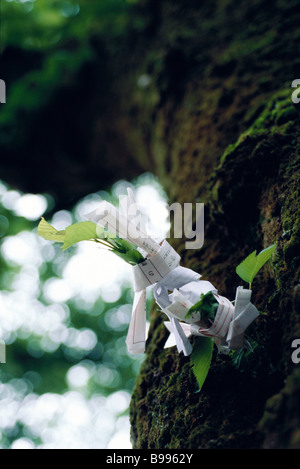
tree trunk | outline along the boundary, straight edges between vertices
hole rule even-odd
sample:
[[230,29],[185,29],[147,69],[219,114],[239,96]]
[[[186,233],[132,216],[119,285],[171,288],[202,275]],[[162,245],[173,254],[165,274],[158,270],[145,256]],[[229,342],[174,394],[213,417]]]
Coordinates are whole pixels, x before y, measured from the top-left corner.
[[[229,356],[214,354],[206,382],[199,393],[188,357],[179,355],[175,349],[163,349],[168,335],[163,323],[166,318],[153,306],[145,360],[135,386],[130,407],[133,448],[300,448],[300,367],[291,360],[293,338],[300,338],[299,227],[299,179],[300,105],[292,102],[292,81],[297,78],[300,61],[297,46],[300,34],[298,2],[256,0],[252,2],[232,0],[209,1],[173,0],[143,2],[142,13],[149,18],[148,28],[140,36],[132,35],[120,45],[120,51],[114,56],[103,59],[108,68],[106,75],[102,74],[102,62],[97,71],[102,76],[101,88],[93,81],[97,93],[86,108],[89,143],[68,174],[64,175],[65,161],[57,155],[55,170],[39,178],[45,168],[35,166],[36,178],[22,181],[24,189],[53,190],[61,202],[75,193],[77,197],[104,184],[109,184],[120,177],[131,177],[145,170],[155,173],[167,192],[170,202],[203,202],[205,206],[205,240],[202,250],[184,250],[184,240],[170,240],[181,256],[181,265],[191,268],[213,283],[221,295],[234,300],[235,289],[241,282],[234,271],[238,263],[254,249],[260,250],[277,241],[276,253],[271,262],[261,270],[253,285],[253,302],[262,314],[248,330],[259,345],[252,354],[238,366]],[[11,159],[6,161],[8,179],[19,181]],[[44,149],[50,159],[62,146],[55,137],[52,147]],[[24,159],[27,168],[33,167],[33,161]]]
[[296,12],[296,3],[231,2],[203,2],[199,8],[190,2],[161,2],[160,24],[140,66],[140,73],[148,73],[151,80],[147,88],[136,93],[136,103],[132,125],[144,131],[153,169],[168,192],[171,202],[205,202],[205,242],[201,251],[184,250],[184,240],[173,240],[173,245],[182,256],[181,265],[191,268],[213,283],[222,295],[234,300],[235,288],[241,283],[234,270],[242,259],[255,249],[260,250],[277,241],[276,255],[257,277],[253,285],[253,302],[263,313],[249,330],[259,345],[253,354],[238,366],[229,356],[214,354],[207,380],[199,393],[188,357],[178,355],[176,348],[163,349],[168,334],[162,322],[167,318],[154,307],[151,314],[151,327],[146,351],[147,355],[130,402],[133,448],[300,448],[300,367],[291,360],[293,338],[300,338],[299,301],[299,105],[293,104],[291,83],[296,77],[296,67],[299,63],[295,48],[299,16]]

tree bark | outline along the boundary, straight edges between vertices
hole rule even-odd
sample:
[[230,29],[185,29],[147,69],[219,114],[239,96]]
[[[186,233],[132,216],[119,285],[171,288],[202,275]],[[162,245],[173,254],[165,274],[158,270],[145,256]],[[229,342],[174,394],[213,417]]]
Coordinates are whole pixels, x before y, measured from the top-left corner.
[[234,289],[241,283],[234,269],[244,257],[255,249],[260,250],[275,242],[278,247],[274,259],[258,276],[253,285],[253,302],[263,314],[249,330],[259,345],[248,360],[236,367],[231,357],[214,354],[207,380],[199,393],[188,358],[178,355],[176,349],[163,349],[168,334],[162,322],[167,318],[153,307],[146,357],[132,397],[131,408],[132,441],[135,448],[300,448],[299,409],[299,366],[291,361],[291,345],[294,338],[300,337],[298,308],[299,298],[299,107],[291,101],[291,81],[296,78],[296,67],[299,62],[294,46],[297,33],[295,4],[271,3],[263,1],[252,3],[230,2],[203,2],[199,8],[193,2],[161,2],[160,25],[140,70],[149,73],[152,82],[147,89],[136,94],[135,126],[144,127],[154,171],[168,192],[171,202],[205,202],[205,243],[200,251],[184,250],[184,240],[172,240],[182,258],[182,265],[192,268],[214,284],[222,295],[234,300]]

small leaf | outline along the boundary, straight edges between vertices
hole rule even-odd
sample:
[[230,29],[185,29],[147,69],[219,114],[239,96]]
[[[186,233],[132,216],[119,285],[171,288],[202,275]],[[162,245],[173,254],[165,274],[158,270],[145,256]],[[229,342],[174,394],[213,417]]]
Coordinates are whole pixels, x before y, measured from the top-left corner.
[[134,249],[130,249],[126,254],[128,261],[129,263],[129,261],[135,264],[137,264],[145,260],[144,259],[144,258],[138,250]]
[[191,307],[187,313],[185,317],[187,318],[191,317],[193,313],[198,312],[200,312],[201,316],[201,319],[207,318],[214,319],[216,311],[218,307],[218,303],[216,299],[211,291],[210,291],[205,294],[201,293],[200,300]]
[[64,242],[65,240],[66,235],[66,231],[64,230],[59,231],[56,229],[51,225],[42,217],[40,223],[39,221],[38,230],[38,234],[42,237],[47,240],[59,242]]
[[206,379],[209,370],[212,357],[214,341],[210,338],[202,337],[197,337],[197,339],[191,355],[191,363],[193,366],[193,371],[197,381],[200,389],[201,389]]
[[112,252],[116,254],[130,264],[135,265],[145,260],[140,252],[136,249],[134,245],[126,240],[116,237],[103,228],[91,221],[80,222],[69,226],[64,230],[60,231],[57,230],[42,218],[38,227],[38,234],[48,240],[55,241],[63,243],[62,249],[65,250],[77,243],[86,240],[93,240],[97,241],[104,240],[103,244],[110,248]]
[[133,249],[136,250],[135,246],[130,242],[124,239],[120,238],[116,238],[115,243],[124,251],[122,252],[126,252]]
[[116,249],[112,249],[112,252],[120,257],[128,263],[132,265],[135,265],[145,260],[138,250],[132,249],[126,252],[122,252]]
[[66,234],[63,246],[63,250],[67,249],[73,245],[81,241],[88,240],[94,240],[101,237],[101,233],[99,233],[98,225],[90,221],[84,221],[86,222],[81,222],[68,226],[65,230]]
[[105,238],[106,234],[99,231],[99,227],[94,223],[89,221],[76,223],[65,228],[65,230],[58,231],[43,218],[42,218],[38,226],[38,234],[45,239],[52,241],[60,242],[64,243],[62,249],[65,250],[76,243],[80,241],[101,238]]
[[267,262],[273,253],[276,248],[276,243],[263,250],[257,255],[255,250],[243,261],[238,265],[235,272],[239,275],[241,279],[250,284],[250,288],[254,278],[263,265]]

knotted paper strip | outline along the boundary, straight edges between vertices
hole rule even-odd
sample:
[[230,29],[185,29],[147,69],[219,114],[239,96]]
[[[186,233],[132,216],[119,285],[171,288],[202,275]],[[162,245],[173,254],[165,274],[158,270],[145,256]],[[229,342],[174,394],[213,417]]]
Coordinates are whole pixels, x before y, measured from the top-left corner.
[[144,261],[132,267],[133,271],[134,279],[134,290],[137,291],[141,290],[160,281],[178,265],[180,261],[180,257],[174,249],[170,245],[166,240],[164,240],[157,253],[148,258]]
[[214,295],[219,304],[212,326],[209,328],[198,327],[194,323],[191,327],[191,333],[195,335],[200,335],[208,337],[224,337],[227,332],[234,315],[234,307],[230,301],[226,298],[215,294]]
[[247,328],[259,315],[257,308],[251,303],[251,290],[245,289],[242,287],[238,287],[236,291],[235,305],[234,320],[230,323],[227,337],[228,345],[229,349],[241,349],[244,345],[244,333]]
[[[251,296],[251,290],[243,289],[243,287],[238,287],[236,291],[236,298],[233,305],[227,298],[217,295],[214,291],[213,293],[219,304],[213,324],[210,328],[204,329],[197,324],[199,318],[195,317],[195,323],[187,324],[188,319],[185,319],[185,323],[181,323],[184,334],[188,337],[191,335],[210,337],[214,338],[220,352],[227,353],[231,350],[239,350],[244,347],[249,348],[249,343],[245,341],[244,334],[248,326],[258,317],[259,313],[256,307],[250,302]],[[175,314],[178,319],[181,315],[182,320],[187,312],[190,306],[189,300],[180,298],[180,308],[178,302],[178,296],[176,294],[174,303],[169,306],[165,311],[167,315]],[[171,322],[165,322],[166,328],[177,337]],[[199,297],[203,291],[203,287],[199,281],[198,289]],[[169,340],[164,347],[172,346],[173,342]],[[190,284],[186,284],[186,290],[187,292]],[[193,288],[195,294],[195,284]]]
[[[180,266],[180,256],[165,239],[156,240],[149,236],[141,219],[135,216],[139,212],[132,190],[128,188],[127,196],[122,199],[121,212],[112,205],[105,201],[99,204],[98,208],[86,217],[114,234],[135,244],[145,257],[145,261],[133,266],[134,299],[131,319],[126,340],[128,351],[133,354],[145,352],[146,332],[146,287],[152,287],[155,301],[169,319],[165,324],[169,331],[174,335],[178,351],[188,355],[192,352],[192,347],[188,339],[189,335],[195,335],[214,338],[216,344],[221,352],[227,353],[231,349],[237,350],[248,345],[244,337],[245,330],[259,314],[256,308],[251,302],[251,291],[238,286],[234,304],[224,297],[219,295],[217,291],[210,282],[201,280],[201,275],[189,269]],[[186,316],[191,306],[198,302],[201,296],[211,291],[219,305],[211,326],[204,329],[200,323],[200,313],[195,312],[188,319]]]
[[140,217],[137,216],[138,211],[132,189],[127,189],[127,196],[122,199],[121,209],[122,213],[109,203],[105,201],[101,202],[95,210],[86,217],[121,238],[126,239],[138,247],[147,257],[145,261],[132,267],[133,271],[134,289],[135,293],[130,324],[126,341],[128,351],[133,354],[143,353],[145,349],[146,333],[146,288],[164,279],[171,271],[177,267],[180,261],[180,257],[165,239],[160,243],[148,235]]
[[131,320],[128,333],[126,340],[127,348],[130,353],[143,353],[145,349],[145,345],[146,339],[145,335],[146,327],[146,288],[157,283],[167,276],[170,272],[178,266],[180,260],[180,256],[176,252],[169,244],[166,240],[164,240],[158,252],[145,260],[144,262],[133,266],[134,285],[135,295]]

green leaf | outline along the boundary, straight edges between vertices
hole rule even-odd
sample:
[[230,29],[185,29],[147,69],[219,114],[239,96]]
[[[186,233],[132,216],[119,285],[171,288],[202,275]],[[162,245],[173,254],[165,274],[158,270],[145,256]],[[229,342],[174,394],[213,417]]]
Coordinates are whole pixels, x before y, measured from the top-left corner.
[[130,249],[126,254],[128,261],[133,263],[136,264],[137,264],[145,260],[144,258],[138,250],[134,249]]
[[193,366],[193,371],[200,389],[201,389],[204,383],[207,376],[209,370],[212,357],[214,341],[210,338],[202,337],[197,337],[197,339],[191,355],[191,363]]
[[106,234],[104,230],[93,222],[89,221],[76,223],[65,228],[65,230],[58,231],[43,218],[42,218],[38,226],[38,234],[45,239],[52,241],[60,242],[64,243],[62,249],[65,250],[78,242],[85,240],[89,240],[93,239],[106,238]]
[[56,229],[42,218],[38,226],[38,234],[48,240],[55,241],[63,243],[62,249],[65,250],[77,243],[86,240],[94,240],[96,241],[105,240],[104,244],[112,249],[110,250],[132,265],[136,265],[144,260],[144,258],[140,252],[136,249],[132,243],[114,236],[103,228],[90,221],[81,222],[68,226],[65,230],[59,231]]
[[185,317],[187,318],[191,317],[194,312],[200,312],[201,316],[201,319],[207,318],[214,319],[216,311],[218,307],[218,303],[216,299],[211,291],[210,291],[205,294],[202,293],[200,297],[200,301],[199,301],[192,306],[187,313]]
[[73,245],[81,241],[88,240],[94,240],[103,236],[103,234],[100,227],[94,223],[90,221],[84,221],[86,222],[81,222],[68,226],[65,230],[66,234],[63,246],[63,251],[67,249]]
[[125,252],[129,251],[133,249],[136,250],[135,245],[134,245],[130,242],[124,239],[118,237],[117,239],[116,237],[115,243],[119,248],[123,250],[123,252]]
[[42,217],[40,223],[39,221],[38,230],[38,234],[42,237],[47,240],[59,242],[65,242],[66,232],[65,230],[58,231],[52,226]]
[[244,281],[249,283],[250,289],[254,278],[263,265],[269,260],[273,253],[276,248],[276,243],[263,250],[257,255],[255,250],[243,261],[236,267],[236,272],[240,277]]
[[112,252],[120,257],[128,263],[132,265],[135,265],[145,260],[138,250],[132,249],[126,252],[122,252],[116,249],[112,249]]

